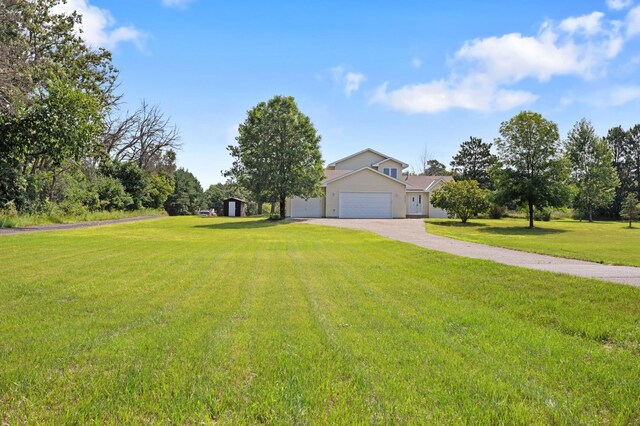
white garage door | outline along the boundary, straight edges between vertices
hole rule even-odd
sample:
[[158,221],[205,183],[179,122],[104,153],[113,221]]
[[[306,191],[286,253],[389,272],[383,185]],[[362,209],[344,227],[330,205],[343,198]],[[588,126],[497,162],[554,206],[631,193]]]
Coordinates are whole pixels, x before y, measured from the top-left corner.
[[322,205],[322,198],[311,198],[307,200],[300,198],[294,197],[291,201],[291,217],[298,218],[319,218],[323,216]]
[[392,218],[392,193],[371,193],[349,192],[341,192],[339,195],[339,218]]

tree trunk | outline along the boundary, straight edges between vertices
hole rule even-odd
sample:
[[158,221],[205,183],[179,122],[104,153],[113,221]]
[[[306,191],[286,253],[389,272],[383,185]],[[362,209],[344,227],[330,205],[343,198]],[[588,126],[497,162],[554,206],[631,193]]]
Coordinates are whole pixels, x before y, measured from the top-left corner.
[[590,223],[593,222],[593,210],[591,206],[589,208],[589,221]]
[[271,204],[271,213],[275,213],[276,211],[276,203],[272,201]]
[[285,219],[286,215],[286,197],[281,197],[280,200],[280,217],[281,219]]
[[533,204],[530,200],[529,205],[529,228],[534,228],[534,211]]
[[260,200],[257,204],[257,213],[258,215],[262,215],[263,213],[263,202],[261,201]]

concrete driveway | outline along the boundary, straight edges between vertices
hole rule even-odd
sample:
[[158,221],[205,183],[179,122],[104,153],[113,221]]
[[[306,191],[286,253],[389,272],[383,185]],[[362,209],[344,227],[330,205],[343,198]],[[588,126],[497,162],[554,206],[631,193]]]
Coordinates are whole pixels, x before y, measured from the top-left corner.
[[426,233],[424,220],[418,219],[297,219],[303,223],[364,230],[372,232],[387,238],[409,243],[426,248],[465,257],[489,260],[509,265],[591,278],[640,287],[640,268],[636,267],[603,265],[603,264],[530,253],[463,241]]

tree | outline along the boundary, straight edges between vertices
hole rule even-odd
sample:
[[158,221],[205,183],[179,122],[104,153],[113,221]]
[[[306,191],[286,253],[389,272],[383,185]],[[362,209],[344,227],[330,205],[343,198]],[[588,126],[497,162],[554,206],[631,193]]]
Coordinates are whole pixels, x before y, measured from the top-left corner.
[[429,176],[446,176],[451,174],[446,170],[446,166],[442,163],[435,159],[431,159],[426,162],[427,167],[424,171],[424,175]]
[[108,116],[107,123],[107,130],[103,136],[103,142],[105,149],[114,161],[126,161],[135,163],[147,172],[156,171],[163,161],[168,152],[178,150],[181,146],[179,142],[180,138],[179,132],[176,126],[171,124],[169,119],[161,112],[158,106],[149,106],[144,100],[139,109],[130,115],[126,115],[122,118],[116,119]]
[[472,216],[488,210],[488,206],[487,197],[488,191],[481,188],[476,180],[463,180],[461,181],[453,181],[445,183],[431,194],[430,203],[434,206],[446,210],[450,218],[457,216],[464,224]]
[[175,171],[175,186],[173,192],[167,199],[164,205],[165,209],[170,216],[181,215],[186,215],[195,214],[201,208],[202,202],[203,191],[199,181],[192,173],[181,168]]
[[629,148],[628,152],[629,158],[628,160],[631,167],[630,171],[635,181],[633,187],[629,190],[635,191],[638,197],[640,198],[640,124],[637,124],[628,131],[629,139]]
[[279,201],[281,218],[285,217],[285,206],[286,198],[295,196],[307,198],[318,194],[321,181],[324,177],[323,165],[319,145],[321,139],[309,118],[300,112],[293,97],[276,96],[267,102],[262,102],[249,111],[246,119],[239,127],[238,145],[227,148],[234,159],[232,174],[236,177],[239,184],[257,196],[258,200],[270,200],[275,199]]
[[625,196],[630,192],[635,190],[635,183],[633,170],[634,162],[630,154],[631,150],[631,143],[629,133],[623,130],[621,126],[610,128],[605,139],[609,146],[613,154],[612,163],[616,170],[620,184],[616,189],[611,211],[612,217],[619,218],[624,200]]
[[462,143],[458,152],[450,163],[454,176],[461,180],[476,180],[482,188],[488,189],[491,185],[489,173],[490,168],[496,161],[496,157],[491,152],[492,143],[483,143],[481,138],[470,137],[470,139]]
[[496,197],[503,204],[515,203],[528,208],[529,227],[534,228],[534,208],[559,207],[567,204],[569,196],[569,188],[567,184],[568,172],[568,162],[560,156],[559,135],[557,126],[554,122],[544,119],[540,114],[529,111],[523,111],[501,125],[500,130],[501,137],[495,140],[498,151],[498,159],[502,167],[496,165],[492,170],[492,179],[497,190]]
[[597,136],[593,127],[590,122],[583,118],[574,125],[573,129],[569,133],[565,145],[566,154],[571,162],[571,180],[578,190],[573,205],[580,210],[587,213],[589,222],[593,222],[593,213],[595,209],[602,208],[609,206],[615,197],[615,188],[620,185],[613,162],[613,154],[606,141]]
[[629,228],[633,227],[632,226],[632,222],[637,219],[640,208],[640,204],[638,204],[638,198],[634,192],[628,194],[623,203],[622,212],[623,216],[627,217],[629,221]]

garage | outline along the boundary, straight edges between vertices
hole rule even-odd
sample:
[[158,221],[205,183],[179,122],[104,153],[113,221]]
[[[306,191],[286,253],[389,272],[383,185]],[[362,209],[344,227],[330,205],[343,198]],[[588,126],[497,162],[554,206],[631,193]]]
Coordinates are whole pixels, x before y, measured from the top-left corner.
[[291,199],[291,217],[298,218],[320,218],[324,216],[323,211],[323,198],[310,198],[306,200],[302,198],[295,197]]
[[392,193],[380,192],[341,192],[339,195],[339,218],[392,218]]

